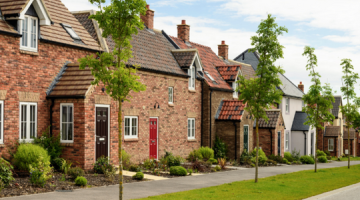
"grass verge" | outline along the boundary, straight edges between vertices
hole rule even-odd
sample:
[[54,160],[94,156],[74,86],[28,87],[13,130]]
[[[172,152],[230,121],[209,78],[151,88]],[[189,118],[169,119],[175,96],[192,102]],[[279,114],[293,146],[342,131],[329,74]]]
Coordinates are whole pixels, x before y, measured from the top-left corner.
[[[359,161],[360,159],[360,157],[350,157],[350,161]],[[340,157],[340,161],[348,161],[348,158],[346,157],[342,157],[341,159]],[[338,158],[336,157],[332,157],[332,160],[337,161],[338,161]]]
[[360,182],[360,165],[354,165],[349,169],[345,167],[325,169],[321,169],[316,173],[312,170],[303,171],[280,175],[259,179],[259,183],[254,183],[254,180],[241,181],[212,187],[168,194],[157,196],[153,196],[143,199],[184,199],[188,200],[199,199],[243,199],[241,200],[250,199],[252,200],[257,199],[267,199],[271,200],[288,199],[301,199],[309,197],[343,187]]

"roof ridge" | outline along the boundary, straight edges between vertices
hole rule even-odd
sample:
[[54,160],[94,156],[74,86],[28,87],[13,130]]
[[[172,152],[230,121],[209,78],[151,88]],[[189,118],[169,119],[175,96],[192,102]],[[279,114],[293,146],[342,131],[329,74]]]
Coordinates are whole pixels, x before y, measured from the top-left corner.
[[[193,44],[203,47],[212,49],[211,48],[211,47],[203,45],[193,42],[189,41],[189,43],[193,43]],[[181,40],[180,38],[174,36],[170,36],[170,37]]]
[[250,49],[249,47],[248,49],[247,49],[238,55],[234,60],[236,61],[239,57]]

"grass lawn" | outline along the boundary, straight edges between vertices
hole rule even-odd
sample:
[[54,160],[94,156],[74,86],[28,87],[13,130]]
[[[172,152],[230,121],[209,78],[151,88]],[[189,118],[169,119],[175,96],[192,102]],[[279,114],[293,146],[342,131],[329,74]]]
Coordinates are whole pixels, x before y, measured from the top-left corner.
[[[353,161],[359,161],[360,159],[360,157],[351,157],[350,160]],[[340,158],[340,161],[348,161],[348,158],[344,157]],[[337,161],[338,158],[336,157],[332,157],[332,160]]]
[[254,183],[254,180],[241,181],[212,187],[181,192],[149,197],[144,199],[182,199],[186,200],[201,199],[242,199],[240,200],[249,199],[253,200],[256,199],[272,199],[276,200],[283,199],[301,199],[309,197],[360,182],[360,165],[355,165],[348,169],[345,167],[326,169],[321,169],[316,173],[312,170],[303,171],[280,175],[259,179],[259,183]]

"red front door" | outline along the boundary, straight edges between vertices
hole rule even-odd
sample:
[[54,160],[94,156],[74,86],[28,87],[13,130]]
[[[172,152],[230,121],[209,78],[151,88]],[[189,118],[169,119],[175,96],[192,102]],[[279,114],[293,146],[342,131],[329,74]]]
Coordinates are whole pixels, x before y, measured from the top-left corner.
[[150,137],[149,141],[150,145],[150,156],[149,154],[150,159],[157,159],[157,153],[158,151],[157,146],[158,148],[157,141],[157,129],[158,125],[157,120],[156,118],[150,118]]

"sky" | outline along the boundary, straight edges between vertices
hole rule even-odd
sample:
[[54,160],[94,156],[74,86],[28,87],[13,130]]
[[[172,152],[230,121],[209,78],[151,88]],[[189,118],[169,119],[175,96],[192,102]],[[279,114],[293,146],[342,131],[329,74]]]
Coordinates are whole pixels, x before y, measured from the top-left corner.
[[[342,59],[347,58],[351,59],[356,72],[360,74],[360,13],[358,9],[360,5],[360,0],[304,0],[300,1],[278,0],[204,0],[148,0],[151,9],[155,11],[154,28],[165,31],[168,35],[177,36],[177,26],[184,19],[190,27],[190,41],[211,47],[214,52],[219,52],[217,47],[224,39],[229,46],[229,58],[233,59],[251,46],[251,36],[255,36],[259,23],[270,14],[275,17],[278,25],[287,27],[289,32],[279,37],[280,44],[284,46],[284,58],[275,62],[285,70],[285,75],[297,86],[301,80],[305,86],[305,93],[311,84],[311,80],[306,69],[307,58],[302,55],[305,46],[314,47],[318,60],[317,70],[320,74],[322,83],[329,83],[336,95],[341,95],[340,87],[342,86],[342,68],[340,64]],[[61,0],[70,11],[98,9],[86,0]],[[360,97],[360,79],[355,87],[357,93]]]

